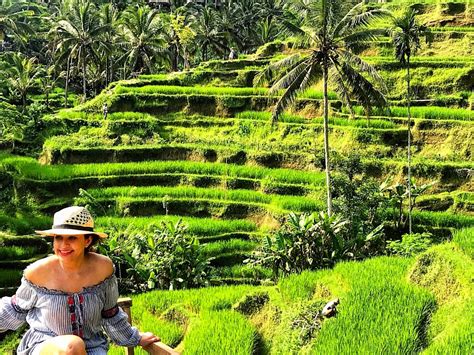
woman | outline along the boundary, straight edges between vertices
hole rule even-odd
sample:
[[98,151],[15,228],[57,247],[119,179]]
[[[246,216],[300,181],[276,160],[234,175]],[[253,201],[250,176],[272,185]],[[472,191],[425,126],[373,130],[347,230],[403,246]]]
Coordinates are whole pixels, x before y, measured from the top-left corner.
[[5,297],[0,300],[0,332],[10,329],[16,329],[26,322],[31,326],[22,339],[17,351],[21,354],[107,354],[108,344],[104,331],[113,342],[122,346],[140,346],[145,347],[160,340],[151,333],[140,333],[128,323],[127,316],[117,305],[118,293],[117,280],[114,274],[114,266],[109,258],[89,251],[99,239],[107,237],[105,233],[93,232],[94,222],[89,212],[83,207],[74,206],[63,209],[54,215],[54,226],[49,230],[36,232],[44,236],[53,237],[54,255],[42,259],[27,267],[24,273],[21,285],[13,297]]

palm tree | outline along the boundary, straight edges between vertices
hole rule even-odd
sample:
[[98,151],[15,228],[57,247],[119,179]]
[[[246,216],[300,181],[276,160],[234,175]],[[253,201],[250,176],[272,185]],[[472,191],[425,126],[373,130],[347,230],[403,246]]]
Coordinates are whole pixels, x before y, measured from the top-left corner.
[[10,62],[11,66],[7,69],[9,76],[8,81],[11,91],[19,96],[24,110],[27,102],[27,92],[36,85],[36,80],[40,73],[39,68],[36,63],[36,58],[26,58],[20,53],[14,53],[10,55]]
[[408,212],[408,219],[409,233],[412,234],[412,209],[411,164],[411,121],[410,106],[411,102],[410,79],[410,59],[420,47],[420,43],[421,37],[425,37],[428,42],[431,41],[431,35],[429,29],[425,26],[417,24],[416,19],[416,11],[410,8],[401,16],[393,18],[393,27],[391,33],[395,51],[395,55],[401,64],[406,66],[407,74],[407,91],[406,95],[407,107],[407,115],[408,119],[407,123],[408,129],[407,158],[407,172],[408,194],[409,207]]
[[157,59],[162,59],[165,57],[163,49],[165,44],[161,34],[163,30],[161,22],[158,13],[155,9],[151,9],[147,6],[142,6],[138,7],[129,7],[123,14],[120,28],[125,42],[126,49],[125,53],[120,60],[124,60],[124,67],[129,64],[132,72],[141,72],[146,71],[151,72],[154,64]]
[[104,45],[99,49],[101,53],[101,57],[105,59],[105,66],[104,70],[105,74],[105,86],[106,86],[113,81],[114,73],[113,69],[114,67],[114,50],[117,44],[117,29],[119,21],[119,13],[114,7],[111,3],[106,3],[100,7],[99,12],[99,16],[101,19],[103,25],[107,26],[108,30],[104,35],[104,42],[100,43]]
[[217,22],[218,20],[218,12],[211,7],[199,7],[198,11],[195,15],[194,26],[196,34],[196,42],[200,48],[202,61],[207,61],[209,57],[209,50],[213,50],[215,52],[223,53],[226,47],[225,40],[225,34],[220,30]]
[[107,45],[103,38],[103,34],[109,30],[108,25],[104,25],[100,23],[94,4],[90,1],[86,0],[73,0],[65,10],[64,19],[59,20],[55,29],[59,37],[58,48],[62,54],[68,57],[68,69],[72,60],[75,60],[82,73],[83,89],[84,99],[87,94],[87,68],[89,61],[95,59],[98,63],[97,47]]
[[332,204],[328,124],[329,111],[328,94],[328,86],[330,82],[338,95],[352,112],[351,98],[362,102],[367,95],[373,97],[372,101],[381,104],[385,104],[385,99],[382,93],[367,77],[371,79],[383,88],[383,83],[381,78],[373,67],[354,54],[353,50],[382,34],[382,31],[367,27],[372,20],[383,16],[387,13],[380,9],[367,10],[363,3],[359,3],[346,12],[342,10],[342,1],[320,0],[322,1],[297,1],[294,10],[305,16],[303,25],[299,31],[311,47],[311,54],[303,57],[297,56],[291,56],[267,67],[256,79],[257,84],[276,75],[279,79],[274,82],[269,94],[274,94],[282,89],[286,89],[275,106],[272,117],[272,125],[276,123],[284,108],[296,99],[297,94],[308,88],[322,77],[323,81],[324,137],[324,147],[327,193],[327,203],[328,215],[332,215]]
[[22,40],[23,40],[25,35],[31,32],[31,28],[25,19],[34,15],[34,11],[27,9],[25,1],[0,0],[0,42],[4,42],[7,35],[11,35]]

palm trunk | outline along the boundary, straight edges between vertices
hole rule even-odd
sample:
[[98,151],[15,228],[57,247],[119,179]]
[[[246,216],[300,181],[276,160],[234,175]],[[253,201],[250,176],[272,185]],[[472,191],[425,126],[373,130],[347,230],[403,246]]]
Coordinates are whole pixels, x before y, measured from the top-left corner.
[[82,66],[83,76],[83,99],[85,102],[86,98],[86,67],[85,58],[85,54],[83,54]]
[[329,109],[328,98],[328,87],[327,83],[328,79],[328,71],[327,60],[325,57],[323,65],[323,91],[324,125],[324,143],[325,165],[326,178],[327,190],[327,211],[329,218],[332,214],[332,199],[331,186],[330,165],[329,142],[328,113]]
[[412,232],[412,208],[411,185],[411,127],[410,102],[411,98],[410,85],[410,56],[407,56],[407,105],[408,127],[408,139],[407,146],[408,150],[407,157],[407,165],[408,193],[409,206],[408,211],[408,218],[409,234],[413,233]]
[[109,60],[107,55],[106,54],[105,71],[105,87],[107,87],[109,82]]
[[65,106],[67,109],[68,103],[68,85],[69,81],[70,67],[70,59],[68,56],[67,61],[67,63],[65,88]]

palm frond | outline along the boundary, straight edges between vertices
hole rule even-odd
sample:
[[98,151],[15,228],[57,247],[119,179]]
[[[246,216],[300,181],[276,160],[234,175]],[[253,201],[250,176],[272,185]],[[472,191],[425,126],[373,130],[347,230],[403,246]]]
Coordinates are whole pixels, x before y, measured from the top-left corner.
[[386,99],[382,92],[375,87],[371,82],[346,62],[343,62],[340,67],[341,72],[344,76],[345,81],[350,88],[351,94],[350,92],[351,97],[365,107],[377,106],[378,107],[383,107],[387,105]]
[[272,87],[272,90],[277,90],[277,88],[282,88],[286,87],[286,90],[278,101],[272,113],[272,125],[278,121],[278,118],[285,108],[292,103],[293,103],[297,96],[297,94],[307,88],[302,86],[303,82],[307,83],[311,80],[307,77],[312,75],[315,65],[305,61],[297,67],[286,76],[278,81],[279,87]]
[[283,58],[283,59],[274,63],[270,63],[267,67],[256,75],[253,81],[253,86],[261,86],[267,83],[271,83],[274,79],[276,75],[280,74],[285,71],[289,71],[305,59],[298,54],[296,54],[291,56]]
[[374,66],[371,65],[365,61],[361,58],[355,55],[349,51],[341,50],[340,52],[345,61],[351,66],[356,66],[359,70],[368,74],[376,83],[380,87],[383,92],[387,91],[386,85],[384,79],[380,75]]
[[350,88],[346,84],[344,80],[344,75],[341,71],[339,67],[339,63],[335,62],[331,60],[333,64],[329,72],[329,79],[335,88],[335,90],[338,95],[346,106],[350,112],[351,116],[354,116],[354,112],[351,103],[350,92]]
[[[363,4],[360,3],[350,10],[347,15],[336,27],[333,33],[334,36],[341,36],[348,35],[359,30],[368,26],[372,22],[377,19],[383,18],[389,16],[389,12],[384,9],[378,8],[358,13],[356,12],[363,10]],[[351,13],[353,9],[355,11],[352,13]]]

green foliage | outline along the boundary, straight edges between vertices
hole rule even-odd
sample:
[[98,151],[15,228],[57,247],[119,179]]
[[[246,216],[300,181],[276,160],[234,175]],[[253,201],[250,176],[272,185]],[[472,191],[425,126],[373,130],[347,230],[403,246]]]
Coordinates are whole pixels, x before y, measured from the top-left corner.
[[197,354],[222,353],[229,353],[237,355],[251,354],[255,346],[256,331],[249,323],[244,316],[237,312],[226,310],[220,311],[202,313],[199,319],[187,334],[184,339],[184,346],[187,352]]
[[358,154],[349,154],[347,158],[335,155],[334,166],[341,174],[334,176],[333,184],[334,204],[334,211],[339,214],[348,221],[347,229],[348,239],[352,239],[355,245],[354,248],[355,255],[360,257],[378,254],[383,250],[383,231],[382,229],[384,221],[379,218],[389,206],[389,201],[383,194],[383,188],[376,180],[362,176],[363,168],[363,164]]
[[429,248],[432,242],[432,235],[429,233],[415,233],[413,234],[406,234],[402,235],[402,239],[399,241],[388,241],[387,246],[387,250],[392,253],[398,255],[406,257],[412,257],[424,251]]
[[256,313],[260,311],[264,305],[268,302],[270,298],[268,293],[261,292],[259,293],[251,294],[247,294],[232,307],[234,310],[244,315],[249,316]]
[[257,249],[247,261],[255,265],[260,265],[272,268],[274,277],[287,274],[301,272],[306,269],[316,269],[332,265],[336,261],[349,257],[349,251],[348,244],[342,237],[342,228],[347,222],[338,217],[328,217],[325,213],[319,213],[297,215],[292,213],[288,217],[287,221],[274,235],[266,237],[262,242],[261,248]]
[[[457,353],[461,354],[470,352],[472,348],[471,338],[474,321],[472,316],[474,309],[474,289],[471,277],[474,271],[473,259],[467,255],[452,242],[432,247],[418,257],[410,272],[410,281],[427,289],[435,295],[438,307],[431,317],[431,321],[427,330],[428,345],[425,350],[426,354]],[[462,231],[472,238],[472,233],[467,229]]]
[[474,259],[474,228],[467,228],[459,230],[458,230],[454,233],[453,238],[453,242],[459,246],[465,253],[473,259]]
[[157,288],[162,289],[177,289],[201,286],[207,283],[209,271],[209,262],[202,254],[198,240],[188,234],[186,226],[180,221],[173,223],[164,223],[151,234],[136,231],[124,238],[123,233],[118,233],[110,236],[102,247],[102,251],[118,262],[122,253],[126,263],[127,278],[126,282],[134,291]]
[[0,101],[0,116],[2,119],[0,122],[0,144],[11,143],[13,150],[15,146],[15,141],[22,140],[24,135],[24,130],[27,123],[26,118],[17,110],[15,106],[2,101]]

